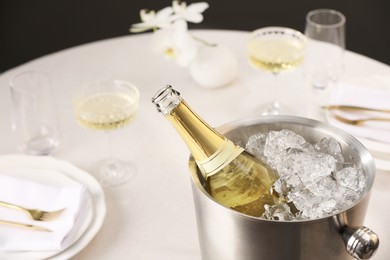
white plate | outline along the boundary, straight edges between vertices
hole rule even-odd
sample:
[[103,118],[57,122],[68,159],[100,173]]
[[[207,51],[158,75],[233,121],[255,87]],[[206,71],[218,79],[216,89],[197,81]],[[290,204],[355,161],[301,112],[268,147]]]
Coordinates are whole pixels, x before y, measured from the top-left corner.
[[[352,79],[349,80],[345,83],[360,85],[358,86],[370,87],[374,89],[379,89],[383,90],[390,91],[390,77],[386,75],[373,75],[369,77],[364,77]],[[390,160],[390,144],[364,138],[360,138],[361,142],[371,151],[375,154],[374,155],[382,159],[386,159]]]
[[[27,167],[23,167],[16,165],[9,166],[9,165],[3,167],[0,163],[0,170],[7,175],[13,176],[49,185],[60,186],[71,186],[79,183],[60,172],[52,169],[43,168]],[[51,257],[59,253],[56,251],[31,252],[27,251],[4,252],[0,253],[0,258],[14,259],[26,259],[26,252],[28,252],[28,259],[39,259]],[[85,217],[74,235],[75,236],[71,235],[71,244],[67,244],[67,246],[61,251],[64,251],[75,243],[84,233],[90,225],[93,218],[93,210],[89,205],[85,205],[88,211],[85,213]],[[86,195],[91,202],[91,196],[88,191]],[[43,256],[48,255],[45,257]]]
[[379,158],[386,159],[390,160],[390,144],[378,142],[378,141],[368,139],[364,138],[359,138],[364,145],[371,151],[372,151],[373,155],[378,157]]
[[[365,147],[379,157],[390,160],[390,145],[389,143],[381,142],[377,140],[371,139],[364,137],[354,136],[365,145]],[[324,115],[325,117],[325,121],[331,124],[332,124],[332,120],[334,123],[336,120],[331,111],[325,111]],[[345,125],[345,128],[348,129],[349,125]],[[335,126],[337,127],[336,123]],[[343,123],[338,123],[341,124]]]
[[[55,182],[59,184],[65,183],[73,180],[85,185],[92,199],[92,206],[85,223],[79,231],[75,243],[62,251],[41,251],[35,252],[31,251],[25,252],[4,252],[0,253],[0,259],[59,259],[69,259],[79,252],[90,242],[100,229],[104,221],[106,212],[106,208],[103,190],[99,184],[92,176],[78,168],[68,162],[50,157],[31,156],[19,155],[9,155],[7,156],[0,156],[0,169],[22,168],[43,169],[46,171],[41,171],[46,174],[42,175],[36,175],[22,176],[30,179],[49,182]],[[51,175],[47,177],[47,171],[52,170]],[[19,171],[12,171],[14,173]]]
[[[371,153],[375,160],[377,169],[386,171],[390,171],[390,144],[386,143],[382,143],[378,141],[369,139],[362,137],[355,136],[355,138],[359,140],[368,150]],[[325,121],[331,124],[331,118],[332,116],[330,112],[326,112],[325,115]]]
[[390,171],[390,160],[382,160],[384,159],[374,157],[375,162],[376,166],[377,169],[379,170]]
[[[356,137],[371,153],[374,157],[376,161],[377,168],[381,170],[390,171],[390,144],[370,139],[364,137],[360,137],[356,136]],[[386,75],[374,75],[369,77],[349,79],[343,83],[354,85],[368,87],[375,89],[379,89],[383,90],[390,91],[390,77]],[[326,111],[325,116],[325,121],[331,123],[332,114]]]

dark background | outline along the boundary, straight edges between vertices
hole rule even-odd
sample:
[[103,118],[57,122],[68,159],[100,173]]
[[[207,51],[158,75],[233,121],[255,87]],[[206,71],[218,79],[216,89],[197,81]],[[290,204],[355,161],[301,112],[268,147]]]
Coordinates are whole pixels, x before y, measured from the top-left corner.
[[[38,57],[47,54],[70,47],[93,41],[130,34],[128,30],[131,24],[139,22],[139,10],[144,8],[158,10],[171,4],[171,0],[0,0],[0,72],[4,71]],[[338,10],[345,14],[347,18],[347,49],[390,64],[390,0],[245,0],[209,0],[210,7],[204,13],[205,20],[200,24],[190,24],[190,29],[227,29],[251,31],[257,28],[271,25],[291,27],[303,31],[304,27],[305,16],[308,11],[319,8],[330,8]],[[187,3],[200,2],[187,0]]]

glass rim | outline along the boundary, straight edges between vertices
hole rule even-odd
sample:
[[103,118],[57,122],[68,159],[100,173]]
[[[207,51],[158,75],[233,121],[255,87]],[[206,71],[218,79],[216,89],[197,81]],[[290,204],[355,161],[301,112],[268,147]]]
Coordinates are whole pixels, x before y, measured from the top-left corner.
[[49,81],[51,81],[51,78],[48,72],[44,71],[36,70],[27,70],[14,74],[9,80],[9,86],[16,89],[17,87],[15,83],[18,78],[28,75],[36,74],[37,75],[42,76],[48,80]]
[[[316,9],[308,12],[306,16],[306,23],[318,28],[336,28],[342,26],[346,23],[346,18],[344,14],[339,11],[332,9],[326,9],[322,8],[324,9]],[[336,16],[340,18],[340,21],[336,23],[332,24],[322,24],[315,22],[311,19],[312,16],[319,13],[323,13],[330,14]]]
[[121,79],[113,78],[104,78],[102,79],[97,79],[89,81],[82,83],[79,87],[74,90],[72,94],[72,98],[73,104],[77,103],[78,99],[82,96],[88,96],[90,95],[85,95],[85,90],[94,86],[101,84],[102,84],[124,85],[130,88],[134,93],[137,100],[137,102],[139,102],[140,96],[140,91],[138,87],[136,85],[129,81]]
[[252,37],[260,32],[274,31],[278,30],[280,31],[284,31],[292,35],[298,36],[301,41],[305,42],[307,41],[307,37],[301,32],[299,30],[287,27],[279,26],[266,26],[268,27],[264,27],[256,29],[250,32],[249,38],[253,38]]

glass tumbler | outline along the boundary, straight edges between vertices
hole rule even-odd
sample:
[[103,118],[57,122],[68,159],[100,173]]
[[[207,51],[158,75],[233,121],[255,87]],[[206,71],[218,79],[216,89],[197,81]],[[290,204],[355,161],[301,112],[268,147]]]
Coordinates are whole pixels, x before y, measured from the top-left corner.
[[305,34],[309,40],[310,39],[307,50],[305,64],[305,73],[312,87],[316,89],[324,89],[338,81],[344,70],[344,64],[343,59],[345,47],[345,28],[346,18],[341,12],[330,9],[317,9],[309,12],[306,16]]
[[57,116],[52,93],[52,83],[51,78],[47,73],[36,71],[28,71],[15,75],[10,81],[10,88],[13,107],[13,128],[16,133],[16,137],[18,141],[18,148],[23,152],[27,154],[38,155],[49,155],[53,153],[59,144],[59,140]]

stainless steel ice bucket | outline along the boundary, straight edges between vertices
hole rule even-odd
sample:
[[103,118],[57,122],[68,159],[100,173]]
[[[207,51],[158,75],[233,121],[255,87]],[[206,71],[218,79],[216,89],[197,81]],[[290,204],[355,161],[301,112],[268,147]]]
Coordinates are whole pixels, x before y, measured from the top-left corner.
[[367,175],[367,181],[365,191],[361,197],[354,205],[337,214],[317,220],[288,222],[263,220],[248,216],[224,207],[213,200],[205,190],[195,163],[190,157],[190,169],[192,180],[193,193],[196,211],[199,240],[203,260],[250,260],[255,259],[274,260],[329,260],[366,259],[370,258],[379,245],[379,240],[376,234],[369,229],[363,226],[366,211],[375,175],[375,165],[372,157],[363,145],[350,135],[330,125],[309,119],[289,116],[268,116],[255,119],[250,119],[232,123],[221,127],[220,131],[237,143],[245,144],[248,138],[255,133],[286,129],[291,130],[303,136],[308,142],[315,143],[326,137],[332,137],[341,143],[344,157],[349,161],[362,165]]

